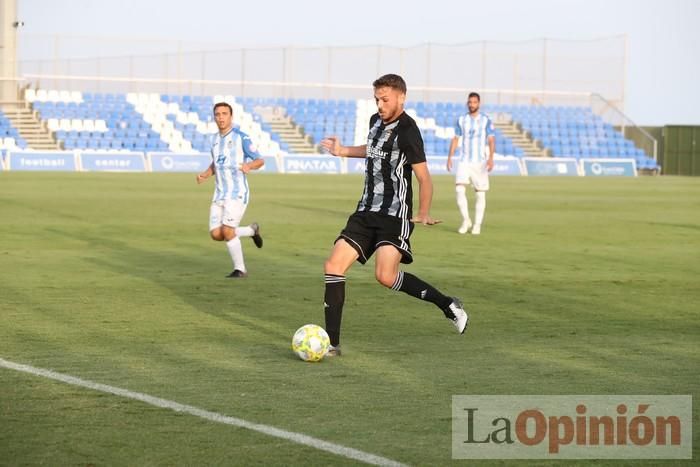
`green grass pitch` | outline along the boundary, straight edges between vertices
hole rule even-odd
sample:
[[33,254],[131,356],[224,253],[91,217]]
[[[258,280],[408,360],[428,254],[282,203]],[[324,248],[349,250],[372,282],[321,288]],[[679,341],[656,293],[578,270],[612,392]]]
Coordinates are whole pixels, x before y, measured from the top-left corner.
[[[208,239],[207,222],[212,183],[197,187],[193,175],[53,173],[0,172],[0,358],[43,368],[304,434],[413,465],[542,465],[543,461],[452,461],[451,456],[451,396],[467,394],[692,394],[698,406],[700,387],[700,179],[665,177],[626,179],[493,177],[482,236],[457,235],[459,221],[450,177],[436,177],[432,215],[445,221],[440,226],[416,226],[412,239],[415,262],[404,269],[463,299],[472,318],[467,334],[461,337],[434,306],[381,287],[373,278],[373,265],[356,265],[349,271],[343,325],[343,357],[314,364],[303,363],[290,352],[291,336],[303,323],[323,324],[323,262],[363,189],[361,176],[251,175],[252,200],[243,222],[259,221],[265,241],[262,251],[243,239],[249,279],[224,279],[232,268],[224,245]],[[0,367],[0,465],[354,465],[358,462],[272,437]],[[547,461],[547,465],[623,465],[618,461]],[[624,465],[658,465],[661,461],[624,461]],[[698,459],[700,443],[696,428],[693,452]],[[692,465],[692,461],[668,461],[664,465]],[[697,407],[693,421],[700,426]]]

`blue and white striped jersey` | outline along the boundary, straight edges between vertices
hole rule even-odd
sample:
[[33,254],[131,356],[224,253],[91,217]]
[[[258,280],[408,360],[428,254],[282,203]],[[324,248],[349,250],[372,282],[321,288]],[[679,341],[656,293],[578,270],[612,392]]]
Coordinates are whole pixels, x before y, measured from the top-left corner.
[[234,128],[225,135],[213,134],[211,140],[211,154],[215,169],[215,189],[212,202],[238,199],[247,205],[249,197],[249,189],[246,175],[239,168],[241,164],[247,161],[259,159],[261,157],[248,135]]
[[487,115],[479,113],[476,118],[472,118],[469,114],[460,116],[455,126],[455,135],[461,138],[461,155],[459,160],[463,162],[482,162],[488,159],[487,147],[488,137],[495,135],[493,123]]

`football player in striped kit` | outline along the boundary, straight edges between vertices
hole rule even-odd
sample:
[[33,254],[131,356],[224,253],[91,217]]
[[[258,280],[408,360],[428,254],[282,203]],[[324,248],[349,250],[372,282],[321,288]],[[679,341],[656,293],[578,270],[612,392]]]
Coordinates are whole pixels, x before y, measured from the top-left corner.
[[[456,149],[460,148],[460,154],[456,170],[456,199],[463,221],[457,232],[464,235],[471,229],[472,235],[480,235],[486,207],[486,193],[489,189],[489,172],[494,168],[495,134],[493,123],[487,115],[480,113],[480,95],[472,91],[468,97],[467,105],[469,113],[460,117],[455,126],[455,136],[451,142],[447,163],[447,170],[451,171],[453,163],[452,159]],[[473,186],[475,191],[475,215],[473,225],[469,215],[468,202],[466,194],[466,187],[470,182]]]
[[219,132],[212,136],[211,145],[212,164],[205,171],[197,175],[197,183],[202,183],[212,175],[215,175],[215,188],[210,209],[209,227],[211,238],[216,241],[225,241],[235,269],[226,277],[233,278],[246,278],[248,274],[244,259],[240,238],[250,237],[259,249],[263,244],[258,223],[253,223],[248,226],[239,226],[249,201],[249,191],[247,175],[251,170],[257,170],[263,166],[264,161],[248,135],[233,126],[232,108],[229,103],[221,102],[214,105],[214,116]]
[[[403,109],[406,95],[406,84],[401,76],[390,74],[378,78],[373,84],[378,112],[371,117],[367,144],[359,146],[342,146],[336,136],[322,140],[322,146],[336,157],[364,158],[366,162],[364,190],[355,212],[350,216],[345,227],[336,240],[332,251],[325,263],[325,292],[324,299],[326,326],[331,345],[328,356],[340,355],[340,331],[342,312],[345,299],[345,273],[356,260],[363,265],[375,253],[375,277],[382,285],[436,305],[453,324],[459,333],[464,333],[468,323],[468,317],[459,299],[444,295],[434,287],[412,274],[400,270],[400,263],[410,264],[413,260],[409,239],[415,223],[430,225],[440,222],[429,216],[433,189],[426,161],[421,134],[415,122]],[[419,209],[415,216],[412,211],[412,177],[414,173],[419,185]]]

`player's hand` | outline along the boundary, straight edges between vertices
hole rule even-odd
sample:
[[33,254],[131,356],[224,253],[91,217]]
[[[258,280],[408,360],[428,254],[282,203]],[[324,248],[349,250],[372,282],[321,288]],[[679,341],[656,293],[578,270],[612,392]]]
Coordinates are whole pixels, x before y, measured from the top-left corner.
[[198,184],[200,184],[204,182],[208,177],[208,175],[205,175],[200,173],[200,174],[197,175],[196,180]]
[[249,173],[251,169],[249,165],[247,163],[243,163],[239,165],[239,170],[245,174],[247,174]]
[[430,215],[423,215],[425,216],[417,215],[419,216],[415,216],[410,220],[415,223],[419,223],[425,225],[433,225],[441,223],[442,221],[437,219],[433,219]]
[[446,168],[448,172],[451,172],[452,164],[452,160],[450,159],[447,160]]
[[333,155],[339,157],[341,150],[342,146],[341,146],[339,138],[335,136],[332,136],[322,139],[320,145],[327,151]]
[[494,160],[492,159],[488,159],[486,162],[486,167],[488,172],[490,172],[493,170],[494,164]]

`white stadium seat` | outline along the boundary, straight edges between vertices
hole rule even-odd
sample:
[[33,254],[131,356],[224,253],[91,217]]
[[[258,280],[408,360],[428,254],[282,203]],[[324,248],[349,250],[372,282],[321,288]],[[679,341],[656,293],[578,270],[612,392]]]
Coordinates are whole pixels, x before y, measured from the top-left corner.
[[44,102],[48,101],[48,94],[46,90],[42,89],[38,89],[36,92],[35,96],[35,100],[40,102]]
[[36,90],[31,88],[27,88],[25,91],[25,100],[26,100],[31,103],[35,101],[36,99]]
[[99,119],[94,122],[95,123],[94,130],[100,132],[107,132],[108,130],[105,120]]
[[60,127],[59,120],[55,118],[48,119],[47,126],[47,127],[50,131],[54,132],[60,129]]
[[9,149],[15,149],[16,145],[15,141],[13,137],[6,137],[2,140],[2,144],[4,148]]
[[72,119],[71,122],[71,130],[74,131],[83,131],[83,121],[80,119]]
[[191,112],[187,113],[187,123],[197,124],[200,120],[198,114],[195,112]]
[[187,113],[179,111],[178,112],[176,115],[176,121],[183,124],[187,124],[188,123],[187,118]]

